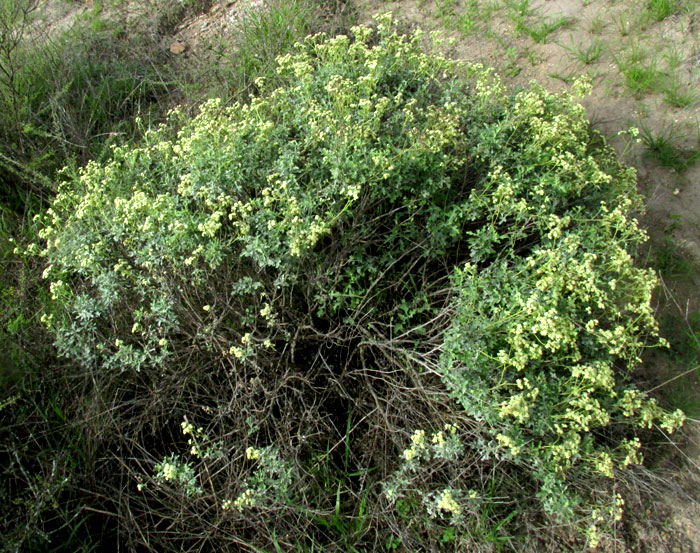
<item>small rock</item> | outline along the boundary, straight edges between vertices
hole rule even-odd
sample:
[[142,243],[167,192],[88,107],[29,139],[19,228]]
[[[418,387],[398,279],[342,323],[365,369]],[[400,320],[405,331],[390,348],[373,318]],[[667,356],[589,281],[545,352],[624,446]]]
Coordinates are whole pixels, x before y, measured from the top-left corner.
[[177,41],[173,41],[170,45],[169,49],[171,53],[176,54],[180,54],[184,52],[186,48],[185,44],[182,44],[184,43]]

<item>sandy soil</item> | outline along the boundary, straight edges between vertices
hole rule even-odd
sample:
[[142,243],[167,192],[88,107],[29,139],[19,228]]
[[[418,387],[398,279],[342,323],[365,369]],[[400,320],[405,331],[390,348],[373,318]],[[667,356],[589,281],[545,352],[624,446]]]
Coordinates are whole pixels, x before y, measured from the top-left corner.
[[214,38],[223,40],[234,32],[238,23],[248,10],[262,9],[263,0],[227,0],[223,2],[215,2],[209,11],[186,20],[175,28],[174,41],[185,45],[186,49],[199,54],[204,46]]

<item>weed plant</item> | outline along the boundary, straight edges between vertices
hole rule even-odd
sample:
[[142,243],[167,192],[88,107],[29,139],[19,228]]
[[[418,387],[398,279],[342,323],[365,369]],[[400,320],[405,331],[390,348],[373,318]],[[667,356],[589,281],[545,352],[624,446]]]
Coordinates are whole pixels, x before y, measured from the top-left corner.
[[661,74],[657,68],[657,63],[656,58],[640,45],[636,44],[631,48],[616,59],[616,63],[621,74],[623,75],[625,84],[635,98],[639,99],[644,94],[659,87]]
[[530,0],[522,0],[516,1],[510,0],[503,3],[508,7],[510,20],[514,23],[516,32],[528,36],[537,43],[547,43],[550,34],[556,31],[570,26],[573,22],[570,17],[560,16],[551,18],[541,15],[536,8],[531,7]]
[[606,28],[608,24],[608,20],[602,15],[595,15],[588,23],[588,29],[591,34],[596,35],[601,35]]
[[[674,232],[678,227],[676,221],[663,229],[666,236],[663,246],[657,248],[654,265],[665,279],[675,281],[681,281],[692,282],[692,278],[696,271],[692,264],[678,247],[673,238]],[[676,215],[671,217],[677,220],[680,217]]]
[[628,36],[635,26],[635,22],[633,17],[629,14],[625,12],[618,12],[612,15],[612,20],[619,34],[623,37]]
[[666,102],[672,106],[678,108],[684,108],[696,105],[700,100],[700,95],[696,89],[691,86],[684,84],[680,79],[677,73],[674,73],[664,81],[660,88]]
[[437,11],[437,16],[444,28],[456,30],[464,36],[471,34],[483,27],[483,23],[491,18],[492,13],[496,9],[494,5],[476,0],[469,0],[466,2],[457,2],[454,0],[444,0],[436,3]]
[[553,19],[547,19],[531,24],[521,24],[518,30],[524,33],[537,43],[546,43],[550,35],[559,29],[563,29],[568,27],[572,24],[572,20],[567,17],[561,16]]
[[684,148],[678,144],[678,139],[684,138],[675,125],[670,125],[657,132],[653,131],[648,127],[642,124],[641,129],[641,139],[647,150],[647,155],[656,161],[663,167],[682,173],[695,164],[700,158],[700,140],[696,148]]
[[682,8],[683,1],[679,0],[648,0],[645,7],[650,18],[654,21],[659,22],[676,13]]
[[[700,416],[700,402],[695,391],[693,382],[700,374],[700,313],[696,311],[682,311],[676,303],[677,309],[664,315],[661,319],[660,325],[662,335],[668,337],[669,344],[668,357],[671,361],[671,371],[666,371],[665,380],[656,386],[662,389],[667,403],[683,411],[690,418],[697,420]],[[674,271],[681,272],[681,279],[691,279],[696,271],[696,267],[692,265],[677,251],[671,245],[671,252],[663,251],[659,253],[657,263],[666,275],[672,275]]]
[[585,65],[589,65],[599,60],[603,52],[603,43],[599,40],[593,40],[588,46],[584,46],[578,43],[576,43],[572,35],[570,38],[570,46],[562,45],[563,48],[573,57]]
[[[488,70],[426,51],[422,32],[401,35],[389,16],[381,16],[375,28],[354,27],[350,35],[308,37],[276,61],[273,79],[258,79],[251,100],[227,106],[220,100],[205,102],[196,118],[176,109],[162,127],[144,130],[138,144],[121,144],[77,172],[66,172],[57,196],[40,220],[40,239],[27,250],[27,259],[42,260],[50,298],[42,316],[78,398],[67,420],[89,468],[91,497],[118,525],[118,539],[127,549],[288,551],[465,550],[531,547],[542,540],[572,549],[613,545],[619,538],[629,466],[641,463],[641,439],[658,427],[671,432],[683,422],[682,412],[667,413],[628,380],[644,348],[659,342],[650,303],[654,274],[635,267],[631,255],[644,236],[629,213],[640,207],[633,171],[620,164],[600,136],[591,131],[578,100],[588,87],[578,81],[567,94],[554,95],[536,86],[511,95]],[[533,519],[558,529],[554,535],[530,525]]]

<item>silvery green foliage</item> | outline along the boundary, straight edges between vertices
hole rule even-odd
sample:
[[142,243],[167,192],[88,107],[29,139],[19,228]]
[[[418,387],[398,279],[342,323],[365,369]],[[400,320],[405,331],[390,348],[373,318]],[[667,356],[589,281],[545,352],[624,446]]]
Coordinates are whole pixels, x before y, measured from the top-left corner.
[[[369,286],[409,245],[429,239],[421,248],[428,257],[456,243],[460,234],[460,208],[448,199],[465,162],[459,137],[470,106],[455,101],[464,94],[460,82],[443,80],[456,63],[420,51],[421,34],[401,38],[387,20],[379,26],[380,43],[372,46],[371,29],[355,28],[353,38],[317,36],[298,46],[296,52],[280,59],[278,73],[286,86],[266,89],[248,104],[223,107],[217,99],[206,103],[192,121],[176,111],[169,126],[147,132],[142,144],[115,148],[108,163],[90,162],[77,177],[64,182],[44,221],[42,253],[49,263],[46,271],[58,309],[45,319],[54,329],[60,352],[85,364],[116,370],[139,370],[172,362],[173,352],[193,344],[235,362],[252,362],[275,342],[288,339],[297,326],[278,317],[278,309],[290,312],[282,297],[301,283],[311,305],[301,306],[322,315],[358,307]],[[322,240],[339,230],[330,247]],[[420,226],[414,223],[412,213],[422,213]]]
[[189,496],[201,494],[203,490],[197,483],[197,477],[194,469],[190,462],[183,461],[176,453],[164,458],[164,460],[154,466],[155,474],[155,479],[157,483],[180,487]]
[[[502,458],[529,468],[542,486],[539,495],[546,510],[562,520],[573,521],[585,501],[569,487],[582,476],[615,478],[616,472],[641,461],[640,442],[624,429],[660,427],[671,432],[685,420],[682,412],[667,413],[629,383],[628,375],[639,365],[644,347],[661,343],[650,300],[657,281],[653,271],[636,268],[631,254],[645,236],[629,213],[640,206],[634,171],[621,165],[599,137],[590,131],[577,95],[585,91],[585,83],[577,83],[573,93],[551,94],[536,86],[503,102],[505,115],[496,125],[475,131],[485,135],[484,144],[505,142],[502,147],[489,149],[490,170],[482,182],[470,192],[469,217],[485,222],[466,237],[472,258],[454,270],[453,316],[445,337],[440,369],[443,380],[465,411],[484,424]],[[599,526],[619,520],[622,505],[616,496],[606,497],[588,511],[596,514],[584,526],[590,543],[597,543]],[[496,133],[508,138],[499,142]]]

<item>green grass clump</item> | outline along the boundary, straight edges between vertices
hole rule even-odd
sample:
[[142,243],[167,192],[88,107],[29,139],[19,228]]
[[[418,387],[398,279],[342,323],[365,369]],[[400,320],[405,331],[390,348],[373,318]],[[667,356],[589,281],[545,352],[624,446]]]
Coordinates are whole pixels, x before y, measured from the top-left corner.
[[537,9],[531,7],[530,0],[509,0],[504,3],[508,10],[508,16],[514,24],[516,33],[523,34],[528,36],[537,43],[546,43],[550,35],[555,31],[572,26],[573,20],[569,17],[564,16],[552,17],[543,16]]
[[249,8],[242,15],[234,38],[235,48],[231,49],[228,42],[212,45],[218,57],[213,66],[217,72],[216,79],[225,86],[219,89],[233,88],[235,93],[231,94],[215,88],[214,92],[224,97],[245,98],[257,92],[256,79],[275,79],[275,58],[288,52],[296,41],[301,40],[320,25],[322,12],[317,4],[309,0],[294,0],[290,1],[266,0],[262,5]]
[[644,237],[628,213],[639,206],[634,176],[590,128],[578,99],[588,88],[581,81],[559,96],[536,87],[511,95],[490,71],[427,51],[421,31],[402,36],[387,15],[374,28],[354,27],[350,35],[308,37],[276,61],[274,80],[256,82],[258,93],[245,103],[206,102],[194,119],[175,109],[166,125],[145,131],[138,144],[123,144],[76,172],[66,172],[58,193],[41,220],[40,239],[27,250],[45,263],[44,277],[51,296],[42,319],[68,369],[90,421],[99,423],[99,435],[76,426],[95,498],[105,498],[123,539],[133,548],[272,551],[475,550],[510,543],[515,549],[543,538],[528,522],[536,519],[558,528],[551,545],[564,536],[578,547],[612,543],[624,511],[618,484],[630,464],[641,463],[639,430],[659,425],[670,432],[682,423],[683,413],[667,413],[628,382],[629,374],[658,333],[650,305],[654,274],[635,267],[630,254]]
[[682,2],[678,0],[648,0],[646,6],[646,10],[650,18],[655,21],[659,22],[676,13],[682,8]]
[[565,28],[570,27],[573,21],[570,18],[563,16],[551,19],[546,19],[532,23],[520,23],[516,26],[516,30],[525,34],[531,38],[535,43],[546,43],[550,35],[556,31]]
[[584,46],[575,42],[572,34],[570,39],[571,43],[571,46],[561,45],[565,50],[569,52],[571,56],[578,60],[585,65],[591,64],[599,60],[603,52],[603,43],[599,40],[593,40],[588,46]]
[[136,113],[146,113],[167,95],[170,87],[164,76],[164,58],[147,40],[123,35],[121,27],[95,10],[84,13],[66,30],[46,30],[41,26],[40,4],[35,0],[3,0],[0,16],[0,179],[2,183],[2,203],[22,211],[28,192],[46,199],[52,193],[55,171],[72,162],[82,163],[99,154],[106,143],[131,137],[134,131],[132,120]]
[[646,126],[642,126],[641,131],[641,139],[647,150],[647,155],[656,161],[663,167],[682,173],[694,165],[700,158],[700,145],[696,148],[684,148],[677,143],[677,139],[679,135],[678,129],[674,125],[670,125],[657,132],[652,130]]
[[656,89],[660,84],[661,74],[657,67],[656,59],[646,50],[639,45],[634,45],[630,50],[626,52],[616,60],[620,73],[623,75],[625,84],[632,94],[634,96],[639,99],[646,93]]
[[684,108],[695,105],[700,101],[700,95],[697,90],[691,86],[687,86],[680,82],[677,76],[673,75],[665,82],[661,86],[661,91],[666,102],[672,106],[679,108]]

